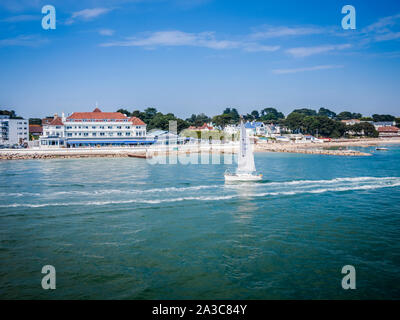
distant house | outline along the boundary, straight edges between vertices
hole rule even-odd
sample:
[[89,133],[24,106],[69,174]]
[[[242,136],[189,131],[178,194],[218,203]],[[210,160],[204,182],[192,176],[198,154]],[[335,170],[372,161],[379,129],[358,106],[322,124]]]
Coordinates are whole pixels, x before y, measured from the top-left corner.
[[57,118],[57,114],[53,117],[47,117],[42,119],[42,126],[50,124],[50,121],[51,123],[56,116]]
[[352,125],[357,124],[361,122],[359,119],[351,119],[347,120],[342,120],[340,121],[346,125]]
[[393,126],[381,126],[383,127],[378,127],[377,130],[379,134],[379,137],[399,137],[400,135],[400,128]]
[[162,130],[154,129],[148,132],[147,133],[147,139],[154,141],[155,144],[169,145],[170,144],[174,145],[175,144],[183,144],[192,139],[184,137],[181,137],[174,133]]
[[245,125],[246,130],[249,136],[250,135],[265,135],[266,131],[265,124],[262,122],[257,122],[253,121],[251,122],[246,122]]
[[204,123],[202,126],[198,127],[194,126],[191,126],[187,129],[191,130],[196,131],[210,131],[214,130],[214,127],[210,124]]
[[237,125],[227,125],[228,126],[225,126],[224,131],[226,134],[230,134],[229,135],[238,133],[240,127]]
[[42,135],[43,129],[41,125],[40,125],[32,124],[34,125],[29,125],[29,134],[33,136],[34,137],[38,137]]
[[265,125],[265,133],[270,136],[274,136],[279,135],[281,134],[281,130],[280,126],[272,124],[269,124]]
[[393,127],[397,124],[393,121],[387,121],[383,122],[375,122],[371,123],[375,126],[376,131],[377,130],[382,127],[392,127],[393,125]]

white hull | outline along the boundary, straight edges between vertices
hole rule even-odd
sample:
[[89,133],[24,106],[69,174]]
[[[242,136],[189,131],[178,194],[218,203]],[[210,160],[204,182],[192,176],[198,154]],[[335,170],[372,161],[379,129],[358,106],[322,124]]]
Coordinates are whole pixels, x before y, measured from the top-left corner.
[[258,181],[262,180],[262,175],[244,174],[225,174],[225,181]]

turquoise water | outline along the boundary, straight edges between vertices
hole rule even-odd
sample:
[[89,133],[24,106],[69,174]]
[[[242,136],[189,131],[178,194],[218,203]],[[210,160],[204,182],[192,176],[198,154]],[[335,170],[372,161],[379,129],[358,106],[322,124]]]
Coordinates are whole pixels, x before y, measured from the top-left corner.
[[[400,147],[390,146],[387,152],[374,152],[373,157],[337,157],[331,156],[270,153],[256,154],[256,166],[266,179],[263,183],[224,185],[223,172],[235,165],[151,165],[143,159],[117,158],[4,161],[0,162],[0,298],[21,299],[99,299],[306,299],[367,299],[400,299]],[[57,272],[57,290],[41,289],[42,266],[52,264]],[[356,267],[356,290],[343,290],[341,269],[345,264]]]

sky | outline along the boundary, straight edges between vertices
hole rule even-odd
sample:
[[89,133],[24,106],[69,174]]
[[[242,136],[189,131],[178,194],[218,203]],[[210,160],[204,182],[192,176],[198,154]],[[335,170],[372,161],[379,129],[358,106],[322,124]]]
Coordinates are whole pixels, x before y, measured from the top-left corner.
[[[0,109],[12,109],[24,117],[43,117],[54,114],[91,111],[97,103],[103,111],[114,111],[120,108],[132,110],[154,107],[164,113],[171,112],[182,118],[203,112],[211,116],[219,114],[227,107],[233,107],[243,114],[269,107],[275,107],[286,115],[296,108],[328,108],[336,112],[346,111],[359,112],[366,116],[376,113],[400,116],[400,0],[297,1],[293,0],[244,1],[238,0],[51,0],[0,0]],[[56,10],[56,29],[42,29],[42,6],[52,4]],[[356,11],[356,29],[342,29],[343,5],[352,5]]]

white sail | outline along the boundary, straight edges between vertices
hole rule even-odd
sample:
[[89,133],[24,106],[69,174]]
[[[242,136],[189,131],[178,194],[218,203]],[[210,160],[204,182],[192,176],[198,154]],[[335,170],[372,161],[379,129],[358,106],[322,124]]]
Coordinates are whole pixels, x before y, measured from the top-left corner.
[[240,148],[238,156],[238,164],[237,173],[244,174],[250,174],[256,171],[253,152],[249,137],[247,135],[246,129],[244,125],[243,121],[241,121],[240,134]]

